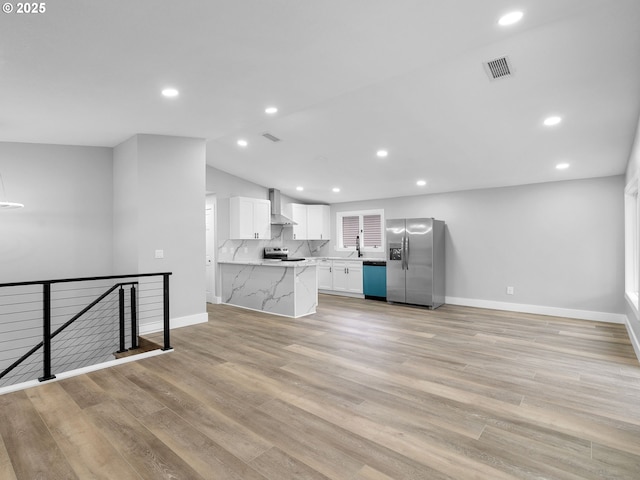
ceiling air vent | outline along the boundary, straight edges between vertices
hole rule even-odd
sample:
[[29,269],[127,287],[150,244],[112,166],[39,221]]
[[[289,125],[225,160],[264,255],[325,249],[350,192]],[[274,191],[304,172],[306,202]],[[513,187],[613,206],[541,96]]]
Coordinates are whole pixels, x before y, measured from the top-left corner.
[[282,140],[278,138],[271,134],[267,132],[266,132],[262,134],[263,137],[273,142],[278,142]]
[[483,63],[484,68],[490,80],[495,80],[512,76],[513,74],[513,68],[510,61],[508,57],[505,56]]

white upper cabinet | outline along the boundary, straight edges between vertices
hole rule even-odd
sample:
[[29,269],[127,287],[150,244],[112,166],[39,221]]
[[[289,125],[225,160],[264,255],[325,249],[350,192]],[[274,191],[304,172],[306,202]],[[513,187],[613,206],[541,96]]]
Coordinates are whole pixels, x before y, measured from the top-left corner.
[[326,205],[307,205],[307,231],[309,239],[316,240],[328,240],[331,238],[330,231],[331,224],[330,219],[330,207]]
[[271,209],[269,200],[259,199],[244,197],[231,197],[230,202],[230,239],[271,239]]
[[293,225],[293,240],[306,240],[308,235],[307,231],[308,225],[307,205],[297,204],[290,204],[290,216],[293,221],[298,225]]
[[288,214],[297,225],[293,225],[293,240],[330,240],[330,207],[326,205],[315,205],[287,204],[287,210]]

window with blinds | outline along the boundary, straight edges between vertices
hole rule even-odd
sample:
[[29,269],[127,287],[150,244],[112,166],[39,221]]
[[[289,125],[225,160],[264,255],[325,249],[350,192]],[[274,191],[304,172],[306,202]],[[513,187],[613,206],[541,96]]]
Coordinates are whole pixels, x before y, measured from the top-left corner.
[[382,234],[381,215],[377,214],[375,215],[365,215],[362,217],[363,221],[363,227],[362,246],[366,247],[377,248],[382,247]]
[[337,213],[337,224],[339,243],[337,248],[344,250],[351,250],[355,249],[359,238],[361,250],[367,250],[372,251],[383,247],[384,235],[383,225],[384,223],[382,210],[373,210],[369,211],[349,212]]
[[342,216],[342,243],[344,248],[356,247],[357,242],[357,237],[360,232],[360,216]]

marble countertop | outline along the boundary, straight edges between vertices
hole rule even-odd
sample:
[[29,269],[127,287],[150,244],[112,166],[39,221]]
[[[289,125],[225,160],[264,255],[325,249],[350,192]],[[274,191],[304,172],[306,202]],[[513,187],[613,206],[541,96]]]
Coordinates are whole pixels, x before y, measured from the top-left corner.
[[243,260],[228,260],[226,261],[222,260],[217,262],[220,264],[233,264],[242,265],[282,267],[285,266],[291,267],[292,266],[307,266],[316,265],[318,260],[319,261],[384,261],[384,258],[368,257],[362,257],[358,258],[350,257],[306,257],[304,261],[287,261],[263,259]]
[[344,261],[385,261],[385,257],[362,257],[358,258],[354,257],[312,257],[316,260],[321,260]]
[[270,260],[266,259],[246,260],[224,261],[218,261],[219,264],[249,265],[254,266],[284,267],[305,267],[317,265],[316,259],[307,258],[303,261],[292,261]]

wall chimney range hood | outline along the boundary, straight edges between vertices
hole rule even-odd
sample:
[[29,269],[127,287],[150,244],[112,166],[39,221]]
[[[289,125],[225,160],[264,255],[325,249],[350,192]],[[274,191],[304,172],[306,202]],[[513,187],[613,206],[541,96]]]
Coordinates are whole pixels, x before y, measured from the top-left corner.
[[268,191],[269,193],[269,199],[271,203],[271,224],[274,225],[291,226],[298,224],[281,213],[281,206],[280,191],[271,187]]

